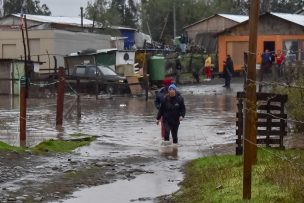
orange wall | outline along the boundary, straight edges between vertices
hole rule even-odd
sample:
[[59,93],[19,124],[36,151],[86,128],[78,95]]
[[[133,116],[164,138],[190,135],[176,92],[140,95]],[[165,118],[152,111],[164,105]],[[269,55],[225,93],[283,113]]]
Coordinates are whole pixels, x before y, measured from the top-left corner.
[[[275,50],[282,50],[282,42],[285,40],[295,40],[299,39],[300,40],[304,40],[304,35],[265,35],[261,36],[258,36],[257,43],[257,56],[256,61],[257,59],[257,64],[261,64],[261,54],[262,54],[264,50],[263,49],[264,41],[274,41],[275,43]],[[247,36],[225,36],[223,35],[218,37],[218,56],[219,68],[219,72],[223,72],[223,62],[226,58],[227,52],[227,42],[234,42],[249,41],[249,37]],[[234,64],[234,70],[238,71],[242,69],[243,64]],[[239,53],[242,54],[243,56],[243,53]]]

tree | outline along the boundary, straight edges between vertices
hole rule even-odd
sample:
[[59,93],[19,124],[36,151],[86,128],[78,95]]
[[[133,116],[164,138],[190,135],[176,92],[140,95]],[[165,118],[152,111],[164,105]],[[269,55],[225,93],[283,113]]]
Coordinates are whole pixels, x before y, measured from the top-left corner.
[[[151,35],[154,40],[162,40],[166,38],[172,39],[173,35],[173,6],[175,3],[176,23],[176,30],[178,35],[183,33],[183,27],[184,27],[198,21],[219,13],[248,15],[250,0],[180,0],[142,0],[141,19],[141,28],[144,32],[149,33],[149,29]],[[260,15],[265,11],[265,7],[268,11],[275,12],[281,12],[292,13],[304,7],[304,0],[261,0]],[[160,32],[162,35],[162,39],[160,39]]]
[[269,1],[269,7],[271,12],[291,13],[293,13],[298,10],[304,7],[304,2],[303,0],[262,0],[268,2]]
[[94,19],[98,22],[102,23],[104,27],[106,27],[110,25],[121,25],[128,26],[133,28],[137,28],[138,24],[138,16],[137,7],[134,3],[133,0],[114,0],[110,1],[106,0],[96,0],[94,3],[88,2],[86,9],[85,16],[89,19]]
[[21,5],[20,0],[6,0],[3,6],[4,11],[4,15],[14,14],[19,13],[21,13],[22,10],[27,14],[45,15],[50,16],[51,14],[51,12],[45,3],[40,6],[40,0],[24,0],[24,3],[22,4]]
[[116,8],[122,20],[121,25],[128,26],[134,28],[136,28],[138,25],[138,20],[139,22],[137,7],[133,0],[112,0],[111,6],[111,10],[112,9]]

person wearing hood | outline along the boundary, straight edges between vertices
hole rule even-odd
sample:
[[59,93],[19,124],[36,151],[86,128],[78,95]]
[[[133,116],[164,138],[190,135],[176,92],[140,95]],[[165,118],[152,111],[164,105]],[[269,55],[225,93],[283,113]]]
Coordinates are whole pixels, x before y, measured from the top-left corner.
[[171,132],[173,140],[173,144],[177,144],[178,142],[178,130],[180,123],[180,121],[184,119],[186,111],[186,110],[183,97],[179,94],[177,94],[177,89],[175,85],[171,84],[168,88],[168,92],[160,106],[156,119],[157,119],[156,124],[158,125],[160,121],[161,117],[164,127],[165,131],[165,135],[164,140],[169,142],[170,138],[170,132]]

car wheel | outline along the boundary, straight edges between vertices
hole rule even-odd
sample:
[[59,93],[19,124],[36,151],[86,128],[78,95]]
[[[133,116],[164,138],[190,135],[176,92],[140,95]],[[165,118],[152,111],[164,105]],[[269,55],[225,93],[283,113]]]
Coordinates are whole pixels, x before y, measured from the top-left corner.
[[106,93],[111,94],[115,93],[114,92],[114,87],[110,85],[106,86]]

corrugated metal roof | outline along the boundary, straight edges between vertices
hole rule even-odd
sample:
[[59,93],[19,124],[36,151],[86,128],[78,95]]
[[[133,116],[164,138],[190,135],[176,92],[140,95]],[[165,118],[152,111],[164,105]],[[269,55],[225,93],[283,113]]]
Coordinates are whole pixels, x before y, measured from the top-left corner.
[[184,27],[182,28],[185,29],[192,26],[204,21],[209,20],[209,19],[214,17],[216,16],[220,16],[231,20],[239,23],[243,22],[249,19],[249,17],[247,16],[242,15],[226,14],[217,14],[210,16],[201,20],[195,22],[191,24]]
[[302,25],[300,26],[304,26],[304,15],[295,14],[283,13],[275,13],[271,12],[271,14],[278,17],[294,23],[297,24]]
[[[81,17],[61,17],[50,16],[36,15],[32,15],[26,14],[26,18],[29,20],[37,21],[38,22],[49,23],[66,24],[70,25],[81,26]],[[91,27],[93,25],[93,21],[84,18],[83,21],[83,26],[87,27]],[[20,14],[13,14],[13,16],[20,17]],[[96,26],[96,21],[95,23],[95,28]]]
[[249,19],[249,17],[244,15],[240,15],[228,14],[218,14],[218,15],[223,17],[234,21],[240,23],[245,21]]
[[125,30],[137,30],[134,28],[127,27],[117,26],[110,26],[108,27],[112,29]]

